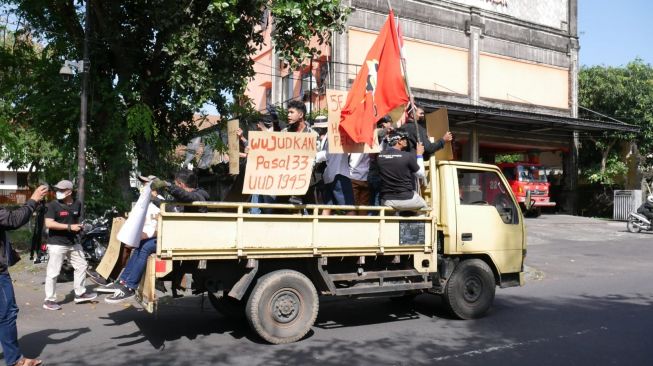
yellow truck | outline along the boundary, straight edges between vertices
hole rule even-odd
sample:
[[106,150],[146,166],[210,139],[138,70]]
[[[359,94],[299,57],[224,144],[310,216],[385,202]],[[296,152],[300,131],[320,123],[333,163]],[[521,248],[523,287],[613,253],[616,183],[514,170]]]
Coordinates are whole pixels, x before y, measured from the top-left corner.
[[[406,216],[387,207],[263,204],[212,202],[196,202],[191,205],[206,207],[207,213],[178,213],[162,211],[159,221],[157,252],[150,257],[137,298],[147,311],[155,312],[157,304],[155,280],[169,274],[174,267],[192,268],[192,286],[196,293],[206,292],[213,305],[223,313],[245,316],[253,329],[266,341],[276,344],[294,342],[305,336],[315,321],[321,296],[361,297],[382,295],[409,300],[418,294],[436,294],[454,315],[463,319],[477,318],[485,314],[492,305],[496,288],[524,285],[524,261],[526,254],[526,236],[524,220],[508,182],[497,167],[493,165],[430,160],[422,193],[431,208]],[[373,216],[320,215],[323,208],[367,211]],[[248,214],[252,206],[275,209],[275,214]]]

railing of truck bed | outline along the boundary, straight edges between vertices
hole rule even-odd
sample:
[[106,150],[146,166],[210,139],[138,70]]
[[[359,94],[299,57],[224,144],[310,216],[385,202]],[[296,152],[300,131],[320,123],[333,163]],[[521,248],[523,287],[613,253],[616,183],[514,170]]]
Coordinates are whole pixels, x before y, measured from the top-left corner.
[[[414,216],[396,216],[396,211],[389,207],[377,206],[294,205],[290,204],[261,204],[234,202],[197,202],[180,206],[202,207],[209,211],[204,213],[183,213],[165,212],[165,206],[162,207],[162,217],[159,224],[161,242],[156,253],[163,258],[196,259],[229,259],[244,258],[333,256],[340,255],[369,255],[420,252],[431,252],[435,238],[434,229],[435,219],[430,208],[416,211]],[[376,212],[376,216],[320,215],[322,209]],[[248,208],[274,209],[282,213],[258,214],[248,214]]]

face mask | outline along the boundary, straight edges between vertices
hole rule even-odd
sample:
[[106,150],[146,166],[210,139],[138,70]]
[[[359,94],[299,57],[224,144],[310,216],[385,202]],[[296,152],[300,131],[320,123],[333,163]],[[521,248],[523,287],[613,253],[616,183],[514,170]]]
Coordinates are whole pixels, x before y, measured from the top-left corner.
[[67,197],[67,194],[65,192],[57,191],[55,195],[56,195],[56,199],[58,200],[62,200]]

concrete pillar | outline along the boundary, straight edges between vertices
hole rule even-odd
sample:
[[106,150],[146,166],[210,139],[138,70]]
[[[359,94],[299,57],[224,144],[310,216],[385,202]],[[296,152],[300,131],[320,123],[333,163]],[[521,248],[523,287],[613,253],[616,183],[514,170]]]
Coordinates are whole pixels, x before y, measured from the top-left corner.
[[271,103],[276,106],[282,101],[282,79],[280,73],[279,62],[279,58],[273,47],[272,51],[271,64]]
[[578,108],[579,104],[578,99],[578,91],[579,87],[578,83],[579,63],[579,45],[578,38],[572,37],[571,36],[570,40],[568,53],[570,58],[569,81],[569,98],[570,116],[573,118],[578,118]]
[[466,144],[463,149],[462,160],[470,162],[479,162],[479,142],[477,130],[476,128],[472,128],[468,135],[468,140]]
[[563,155],[564,169],[564,177],[563,198],[564,202],[562,202],[563,208],[567,213],[574,214],[578,214],[578,160],[579,138],[579,133],[575,130],[569,141],[569,152]]
[[480,97],[480,88],[479,84],[480,72],[479,62],[480,58],[480,40],[483,35],[484,26],[479,9],[472,7],[470,10],[470,18],[466,23],[466,33],[469,37],[468,66],[468,93],[471,105],[478,105]]

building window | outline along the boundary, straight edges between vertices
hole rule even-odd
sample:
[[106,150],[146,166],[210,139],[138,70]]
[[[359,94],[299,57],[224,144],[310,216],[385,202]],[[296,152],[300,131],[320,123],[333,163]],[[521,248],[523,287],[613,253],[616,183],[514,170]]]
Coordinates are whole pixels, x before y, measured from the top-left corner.
[[265,104],[266,108],[272,105],[272,89],[270,88],[266,88],[265,91]]
[[312,74],[310,71],[303,74],[302,75],[301,92],[300,92],[302,96],[305,96],[311,92],[316,92],[318,89],[316,78]]

